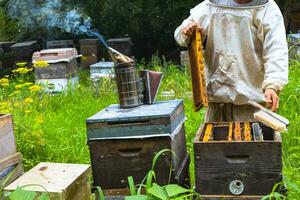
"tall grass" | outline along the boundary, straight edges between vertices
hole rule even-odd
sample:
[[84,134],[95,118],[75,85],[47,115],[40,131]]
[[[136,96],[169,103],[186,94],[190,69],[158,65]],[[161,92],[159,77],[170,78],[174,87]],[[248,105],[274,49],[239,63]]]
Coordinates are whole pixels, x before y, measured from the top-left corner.
[[[12,77],[8,86],[0,88],[0,100],[8,105],[0,106],[0,110],[4,111],[8,111],[13,114],[15,126],[15,131],[17,138],[18,150],[23,154],[25,167],[29,169],[38,163],[47,161],[52,162],[81,163],[90,163],[89,151],[86,142],[86,119],[107,106],[117,102],[116,87],[114,81],[106,80],[96,84],[89,80],[87,71],[80,74],[80,84],[74,89],[69,89],[63,93],[54,95],[45,94],[44,92],[31,92],[23,88],[20,93],[10,96],[15,90],[16,85],[20,82],[20,77]],[[285,184],[288,190],[289,199],[299,199],[300,195],[300,124],[300,63],[295,62],[291,64],[290,83],[284,90],[281,95],[280,113],[290,119],[291,123],[288,132],[283,134],[283,153]],[[191,95],[191,86],[188,73],[177,69],[178,68],[169,63],[162,63],[158,60],[154,60],[148,68],[163,71],[165,75],[159,96],[157,97],[161,100],[180,98],[184,99],[185,111],[187,118],[185,125],[188,150],[193,155],[192,145],[197,129],[203,121],[204,115],[204,109],[199,113],[194,113]],[[161,95],[162,91],[170,91],[174,91],[175,97],[165,97]],[[31,98],[33,101],[24,102],[26,98]],[[190,168],[193,175],[193,161]],[[29,80],[21,80],[24,82],[32,80],[30,77]]]

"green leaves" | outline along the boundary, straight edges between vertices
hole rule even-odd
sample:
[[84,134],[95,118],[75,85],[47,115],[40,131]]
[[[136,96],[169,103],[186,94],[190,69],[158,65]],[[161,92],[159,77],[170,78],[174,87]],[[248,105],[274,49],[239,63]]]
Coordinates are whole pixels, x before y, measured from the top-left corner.
[[174,197],[182,194],[189,193],[192,191],[190,190],[189,190],[180,186],[179,186],[175,184],[171,184],[166,186],[165,185],[165,189],[169,197]]
[[161,200],[168,200],[169,198],[167,193],[165,189],[157,184],[155,182],[151,188],[147,190],[149,194]]
[[22,187],[17,187],[17,189],[9,195],[9,199],[12,200],[34,200],[36,196],[36,192],[30,191],[26,191],[21,188]]

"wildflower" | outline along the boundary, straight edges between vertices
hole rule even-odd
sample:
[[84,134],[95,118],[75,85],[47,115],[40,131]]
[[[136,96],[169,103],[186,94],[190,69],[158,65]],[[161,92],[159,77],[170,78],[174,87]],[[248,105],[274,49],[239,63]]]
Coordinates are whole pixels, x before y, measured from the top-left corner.
[[30,86],[29,89],[31,92],[37,92],[41,90],[43,88],[41,86],[37,85],[32,85],[34,86]]
[[34,84],[31,82],[27,82],[22,85],[25,87],[30,86]]
[[19,90],[23,88],[24,87],[23,84],[17,84],[19,85],[15,85],[15,89]]
[[24,103],[28,104],[33,103],[33,99],[31,98],[26,98],[24,101]]
[[29,110],[25,110],[25,113],[31,113],[31,111]]
[[4,87],[9,86],[9,79],[5,78],[1,78],[3,79],[0,79],[0,85]]
[[12,70],[13,73],[26,74],[29,72],[33,71],[32,67],[31,69],[24,68],[22,67],[15,70]]
[[17,108],[21,106],[22,105],[18,102],[16,102],[12,105]]
[[49,66],[48,62],[44,61],[35,61],[35,64],[34,62],[33,67],[38,68],[44,68]]
[[29,63],[25,62],[19,62],[15,64],[19,67],[24,67]]

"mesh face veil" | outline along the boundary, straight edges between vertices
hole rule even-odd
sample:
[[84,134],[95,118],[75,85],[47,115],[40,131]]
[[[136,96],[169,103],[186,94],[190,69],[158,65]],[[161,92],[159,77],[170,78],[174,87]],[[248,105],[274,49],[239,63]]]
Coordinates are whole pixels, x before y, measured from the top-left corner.
[[233,0],[210,0],[211,3],[222,6],[231,7],[253,7],[263,5],[267,3],[269,1],[267,0],[253,0],[247,3],[239,3]]

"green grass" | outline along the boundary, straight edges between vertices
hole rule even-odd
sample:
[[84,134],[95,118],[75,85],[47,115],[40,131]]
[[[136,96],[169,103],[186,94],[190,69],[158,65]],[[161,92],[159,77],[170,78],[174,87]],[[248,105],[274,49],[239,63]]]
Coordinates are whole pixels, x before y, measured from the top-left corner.
[[[41,162],[90,163],[89,151],[86,142],[86,119],[107,106],[117,102],[116,87],[114,82],[107,80],[102,81],[99,85],[94,85],[88,78],[88,72],[82,72],[80,85],[73,90],[70,89],[63,93],[55,95],[49,95],[42,92],[30,92],[26,87],[20,90],[20,93],[10,97],[7,96],[15,91],[15,86],[21,81],[30,81],[32,78],[16,77],[12,78],[8,87],[1,87],[0,92],[0,99],[2,103],[0,110],[8,111],[12,113],[14,118],[15,131],[17,139],[18,149],[23,155],[25,167],[27,170]],[[290,119],[291,123],[288,133],[283,133],[283,147],[285,184],[289,191],[289,199],[299,199],[300,193],[300,124],[300,63],[294,63],[291,65],[290,82],[281,95],[281,100],[280,113]],[[175,98],[183,98],[185,105],[185,112],[188,119],[185,125],[188,149],[192,155],[192,143],[196,132],[203,120],[204,116],[204,109],[199,113],[194,113],[191,97],[191,86],[188,74],[179,70],[170,64],[166,67],[162,68],[159,62],[154,63],[151,68],[165,72],[165,77],[160,91],[173,90],[175,94]],[[32,98],[33,102],[24,102],[27,97]],[[167,99],[159,95],[159,99],[163,100]],[[193,162],[190,169],[193,175]]]

